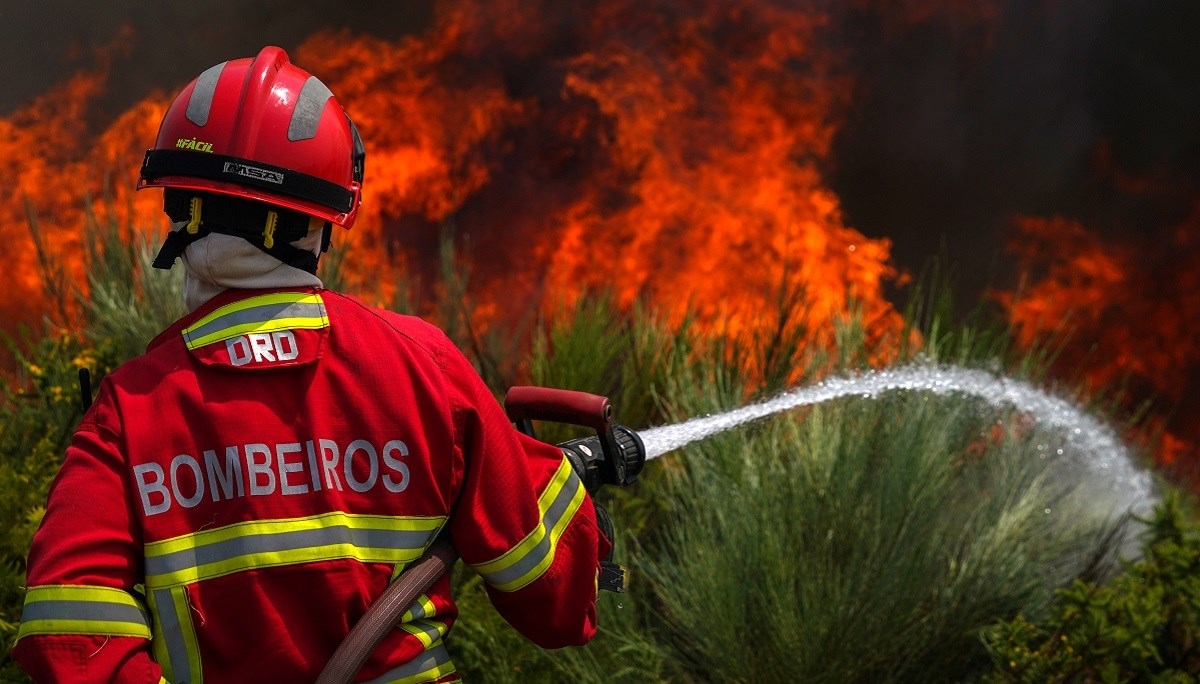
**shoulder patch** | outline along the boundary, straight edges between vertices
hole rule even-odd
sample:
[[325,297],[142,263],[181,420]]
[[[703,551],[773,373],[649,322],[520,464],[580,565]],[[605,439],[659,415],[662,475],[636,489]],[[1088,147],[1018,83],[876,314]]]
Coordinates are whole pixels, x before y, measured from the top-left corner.
[[324,303],[319,294],[302,292],[280,292],[256,296],[236,301],[218,308],[181,331],[186,346],[198,360],[206,364],[253,370],[301,365],[318,359],[330,323]]

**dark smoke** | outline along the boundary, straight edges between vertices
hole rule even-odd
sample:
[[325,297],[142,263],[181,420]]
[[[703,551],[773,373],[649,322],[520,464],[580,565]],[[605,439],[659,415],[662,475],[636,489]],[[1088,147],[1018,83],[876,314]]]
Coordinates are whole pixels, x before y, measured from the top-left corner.
[[[1125,284],[1096,320],[1073,332],[1055,368],[1061,377],[1078,377],[1088,366],[1113,364],[1123,355],[1125,407],[1151,402],[1182,450],[1171,467],[1178,480],[1200,484],[1200,402],[1194,390],[1200,380],[1190,302],[1194,303],[1200,202],[1200,72],[1195,37],[1200,31],[1200,3],[1163,0],[1013,0],[999,3],[991,21],[973,25],[950,13],[937,13],[898,32],[891,17],[876,10],[847,11],[838,18],[839,37],[862,79],[833,155],[837,167],[830,179],[852,224],[869,235],[893,238],[895,263],[915,274],[940,245],[957,271],[960,307],[970,307],[993,288],[1011,291],[1020,285],[1013,255],[1004,250],[1013,238],[1015,217],[1056,217],[1077,222],[1103,242],[1129,254]],[[1170,349],[1171,370],[1137,371],[1138,366]],[[1046,264],[1074,255],[1046,252]],[[1079,302],[1052,302],[1058,310]]]
[[[840,37],[863,79],[833,157],[838,165],[831,179],[853,225],[871,236],[893,237],[896,263],[915,273],[943,241],[951,262],[957,264],[968,305],[989,286],[1014,287],[1015,275],[1002,253],[1016,215],[1065,216],[1106,237],[1148,245],[1187,216],[1200,192],[1200,68],[1194,38],[1200,30],[1200,4],[1184,1],[1044,0],[1000,2],[993,25],[965,26],[951,13],[936,14],[902,31],[895,30],[895,18],[874,9],[843,14]],[[1119,176],[1146,178],[1159,189],[1152,195],[1120,191]]]
[[81,69],[91,68],[101,53],[111,54],[111,69],[105,97],[98,104],[98,118],[114,114],[156,89],[171,91],[185,83],[207,66],[227,59],[253,55],[265,45],[276,44],[290,51],[319,28],[341,28],[391,39],[424,29],[433,17],[431,0],[304,0],[206,0],[202,2],[157,2],[150,0],[110,0],[102,3],[83,0],[42,0],[38,2],[5,2],[0,8],[0,22],[5,28],[5,38],[0,43],[0,63],[5,85],[0,90],[0,117],[11,113],[16,107]]

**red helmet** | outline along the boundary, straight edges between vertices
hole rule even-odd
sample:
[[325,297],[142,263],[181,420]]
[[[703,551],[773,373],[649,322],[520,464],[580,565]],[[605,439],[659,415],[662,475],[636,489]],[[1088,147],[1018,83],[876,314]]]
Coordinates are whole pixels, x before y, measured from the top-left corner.
[[165,113],[154,147],[146,152],[137,188],[158,187],[210,192],[275,205],[350,228],[359,209],[365,152],[355,126],[327,87],[315,77],[290,63],[287,54],[279,47],[266,47],[255,57],[228,61],[211,67],[185,87]]

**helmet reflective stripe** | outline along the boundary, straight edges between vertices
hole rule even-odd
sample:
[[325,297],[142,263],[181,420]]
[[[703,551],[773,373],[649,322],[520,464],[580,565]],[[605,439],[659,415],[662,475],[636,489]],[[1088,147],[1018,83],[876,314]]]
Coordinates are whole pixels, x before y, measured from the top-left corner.
[[186,587],[181,587],[151,591],[149,595],[151,609],[154,614],[154,634],[151,642],[157,662],[162,666],[164,679],[175,682],[185,681],[189,684],[199,684],[203,681],[198,642],[193,622]]
[[509,551],[494,560],[472,566],[487,582],[497,589],[507,592],[518,590],[539,578],[553,562],[558,541],[585,498],[585,491],[569,462],[564,458],[562,463],[540,497],[538,502],[541,519],[537,527]]
[[150,625],[141,602],[127,592],[109,587],[78,585],[45,585],[32,587],[27,591],[18,635],[18,639],[33,634],[83,634],[150,638]]
[[444,521],[445,517],[396,517],[333,512],[312,517],[239,523],[145,545],[146,586],[155,587],[185,584],[256,568],[350,558],[365,562],[395,563],[417,559]]
[[443,677],[456,671],[448,653],[444,646],[439,644],[405,664],[391,670],[364,684],[415,684],[421,682],[429,682]]
[[321,115],[328,100],[333,97],[332,92],[318,79],[314,76],[310,76],[305,82],[298,97],[288,128],[288,139],[293,142],[306,139],[313,138],[316,134]]
[[185,114],[188,120],[199,126],[204,126],[207,122],[210,113],[216,87],[221,73],[227,62],[222,62],[204,71],[198,78],[191,94]]
[[189,350],[249,333],[260,332],[272,332],[287,329],[321,329],[329,326],[329,320],[321,297],[317,294],[286,292],[252,297],[234,302],[217,309],[183,330],[182,335]]

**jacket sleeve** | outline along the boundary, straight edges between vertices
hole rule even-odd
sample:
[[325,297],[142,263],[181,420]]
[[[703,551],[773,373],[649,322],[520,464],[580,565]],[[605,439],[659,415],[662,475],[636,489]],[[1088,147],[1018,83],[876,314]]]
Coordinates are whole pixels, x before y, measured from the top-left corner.
[[115,415],[109,394],[104,389],[76,432],[62,466],[51,487],[46,511],[29,553],[25,603],[13,656],[37,682],[160,682],[161,669],[151,658],[149,647],[150,629],[143,598],[134,588],[141,575],[140,527],[131,510],[131,501],[116,433],[100,424]]
[[608,543],[599,539],[593,506],[581,482],[559,449],[520,434],[511,425],[500,406],[456,348],[446,354],[446,371],[454,391],[452,401],[465,475],[449,524],[452,540],[462,559],[484,578],[491,602],[510,625],[539,646],[553,648],[586,643],[596,632],[596,581],[600,558],[607,553]]

